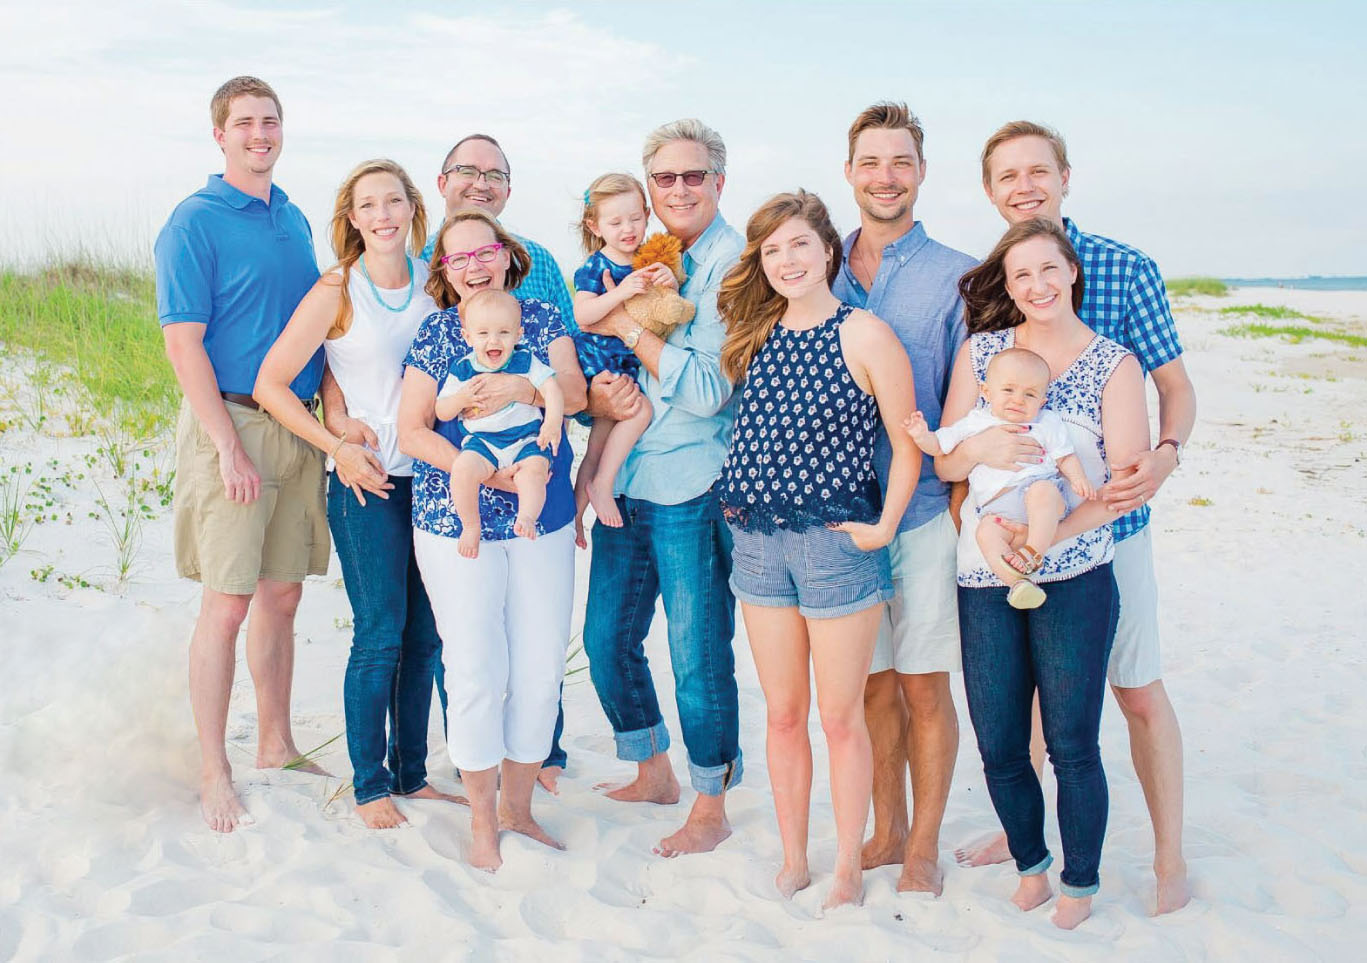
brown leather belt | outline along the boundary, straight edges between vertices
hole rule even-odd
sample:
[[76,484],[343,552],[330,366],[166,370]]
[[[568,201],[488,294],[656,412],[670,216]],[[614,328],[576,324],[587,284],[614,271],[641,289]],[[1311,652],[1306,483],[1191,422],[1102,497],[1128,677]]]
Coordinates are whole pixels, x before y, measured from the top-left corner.
[[[251,395],[225,391],[221,391],[220,395],[226,401],[258,411],[261,407]],[[316,413],[319,403],[316,397],[305,400],[301,398],[301,402],[310,414]]]

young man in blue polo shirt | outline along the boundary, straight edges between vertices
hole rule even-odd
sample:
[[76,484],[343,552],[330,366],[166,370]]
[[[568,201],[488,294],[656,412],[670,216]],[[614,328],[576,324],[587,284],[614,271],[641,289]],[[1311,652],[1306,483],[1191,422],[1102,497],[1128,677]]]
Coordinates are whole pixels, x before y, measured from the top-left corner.
[[[1138,250],[1102,236],[1084,233],[1060,212],[1071,174],[1064,142],[1056,131],[1026,120],[1005,124],[988,139],[981,157],[983,184],[988,197],[1009,225],[1040,216],[1063,226],[1080,259],[1085,285],[1081,319],[1098,332],[1131,350],[1154,382],[1159,398],[1159,442],[1126,465],[1112,466],[1112,478],[1100,494],[1121,515],[1114,524],[1116,542],[1114,568],[1122,608],[1108,668],[1109,682],[1128,724],[1132,756],[1154,827],[1158,914],[1177,910],[1189,901],[1190,891],[1182,849],[1183,797],[1182,741],[1178,721],[1161,679],[1156,590],[1148,502],[1178,464],[1196,418],[1196,393],[1187,373],[1161,275],[1153,260]],[[1017,459],[1037,455],[1037,443],[996,429],[976,437],[974,459],[998,467],[1010,467]],[[960,852],[962,861],[977,864],[1007,859],[1003,837],[992,837]]]
[[[948,678],[960,668],[955,556],[957,532],[950,515],[950,487],[935,475],[932,459],[924,459],[917,488],[889,548],[896,593],[884,617],[865,693],[865,711],[874,752],[873,837],[864,845],[863,867],[901,863],[898,891],[942,892],[942,872],[938,864],[939,834],[953,772],[958,743],[958,722]],[[860,210],[860,227],[845,240],[844,261],[831,290],[843,300],[867,309],[895,330],[912,364],[917,408],[937,427],[955,356],[966,336],[958,280],[976,261],[931,239],[912,211],[926,173],[921,122],[901,103],[878,103],[863,111],[851,125],[845,174]],[[881,480],[886,478],[891,446],[881,436],[874,458]],[[910,762],[913,816],[908,827],[905,779]]]
[[[201,750],[201,808],[208,826],[230,833],[247,815],[234,789],[224,739],[239,627],[248,615],[247,660],[256,691],[258,722],[257,768],[277,768],[299,756],[290,725],[294,616],[305,575],[327,573],[330,545],[323,495],[322,455],[258,409],[251,396],[260,363],[299,302],[318,278],[310,229],[302,213],[271,180],[282,145],[282,110],[273,89],[254,77],[236,77],[220,87],[210,102],[214,137],[224,155],[225,170],[176,207],[157,238],[155,249],[158,309],[168,355],[184,395],[177,431],[175,554],[179,574],[202,582],[202,603],[190,645],[190,694]],[[321,350],[290,387],[312,407],[322,368]]]

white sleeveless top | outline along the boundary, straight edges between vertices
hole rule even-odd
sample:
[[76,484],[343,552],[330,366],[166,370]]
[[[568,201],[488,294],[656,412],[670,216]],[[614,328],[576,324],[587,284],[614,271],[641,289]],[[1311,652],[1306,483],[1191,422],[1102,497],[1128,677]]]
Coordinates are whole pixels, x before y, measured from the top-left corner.
[[[412,476],[412,459],[398,451],[397,418],[404,360],[422,321],[439,309],[424,289],[429,270],[423,261],[410,257],[409,261],[413,275],[413,295],[407,307],[399,313],[379,304],[358,263],[349,271],[348,289],[353,310],[352,324],[344,336],[324,341],[327,363],[345,397],[349,415],[370,425],[380,441],[377,456],[388,475]],[[408,295],[408,285],[398,289],[378,288],[386,304],[397,308]]]
[[[1102,393],[1114,370],[1131,353],[1112,340],[1097,334],[1065,371],[1049,383],[1046,394],[1046,407],[1056,413],[1067,427],[1069,439],[1090,482],[1098,488],[1110,478],[1102,427]],[[1112,560],[1114,548],[1111,523],[1104,523],[1050,548],[1033,580],[1039,582],[1057,581],[1080,575]],[[958,544],[958,585],[973,588],[1003,585],[985,561],[976,539],[978,508],[972,489],[962,508],[964,521]],[[985,381],[987,364],[996,353],[1015,345],[1015,327],[999,331],[973,334],[969,340],[973,373],[979,384]],[[1065,498],[1070,511],[1080,503],[1069,489]],[[986,400],[979,396],[978,407],[986,407]]]

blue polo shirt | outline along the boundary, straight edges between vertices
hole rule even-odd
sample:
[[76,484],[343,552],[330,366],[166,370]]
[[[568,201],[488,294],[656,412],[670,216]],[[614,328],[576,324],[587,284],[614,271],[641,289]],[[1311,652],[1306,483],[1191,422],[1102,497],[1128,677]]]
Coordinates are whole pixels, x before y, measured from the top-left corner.
[[[209,177],[206,186],[176,206],[154,244],[158,315],[161,324],[194,323],[205,325],[204,346],[221,391],[251,394],[264,357],[303,298],[319,277],[309,224],[303,214],[278,187],[272,185],[269,204],[234,187],[217,174]],[[325,357],[321,346],[290,386],[297,396],[307,400],[317,393]]]
[[[869,311],[893,328],[908,353],[913,373],[916,407],[923,412],[932,431],[938,428],[956,354],[966,337],[963,304],[958,291],[959,278],[978,263],[972,257],[929,239],[920,220],[909,231],[885,247],[871,290],[865,291],[849,266],[849,254],[860,232],[855,231],[845,239],[843,263],[831,290],[840,299]],[[939,479],[934,470],[934,458],[924,457],[917,487],[900,523],[898,533],[914,530],[947,510],[949,485]],[[873,463],[885,492],[892,449],[885,433],[879,433]]]

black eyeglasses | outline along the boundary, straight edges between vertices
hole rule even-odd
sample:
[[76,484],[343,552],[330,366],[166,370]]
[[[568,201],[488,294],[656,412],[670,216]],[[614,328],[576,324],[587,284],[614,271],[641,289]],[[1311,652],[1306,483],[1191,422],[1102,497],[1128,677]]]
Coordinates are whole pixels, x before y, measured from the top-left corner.
[[498,187],[506,186],[510,181],[510,173],[497,169],[482,170],[473,165],[454,165],[443,172],[444,175],[453,176],[462,181],[474,182],[481,177],[491,186]]
[[684,184],[690,187],[696,187],[701,185],[707,175],[716,172],[709,170],[692,170],[681,172],[663,172],[653,173],[649,176],[660,189],[672,189],[677,179],[682,178]]

